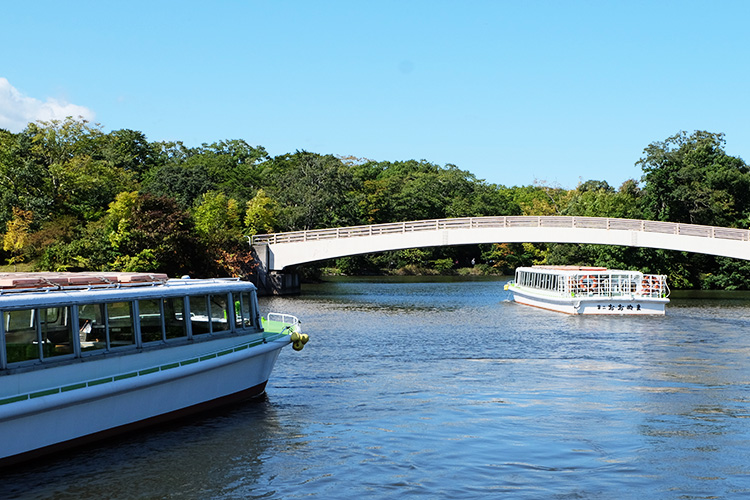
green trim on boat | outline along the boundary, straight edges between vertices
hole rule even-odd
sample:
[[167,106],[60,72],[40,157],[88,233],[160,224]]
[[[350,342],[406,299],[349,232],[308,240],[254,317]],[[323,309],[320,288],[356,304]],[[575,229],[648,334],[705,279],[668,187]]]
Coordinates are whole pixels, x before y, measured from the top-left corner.
[[8,404],[16,402],[23,401],[28,399],[28,394],[23,394],[25,395],[16,396],[7,398],[0,400],[0,405]]
[[31,393],[29,396],[31,399],[45,396],[59,393],[60,391],[59,387],[54,389],[52,389]]
[[92,386],[105,384],[113,381],[113,377],[107,377],[109,378],[104,378],[96,380],[90,381],[88,383],[88,387]]
[[67,392],[73,390],[84,388],[88,385],[84,381],[83,383],[79,383],[66,386],[65,386],[61,388],[61,392]]
[[[35,398],[67,392],[108,383],[151,374],[161,371],[188,365],[212,359],[251,348],[289,336],[278,332],[266,332],[272,335],[263,335],[263,339],[250,341],[234,347],[202,356],[181,361],[158,366],[105,378],[97,379],[44,390],[0,399],[0,405],[10,404],[27,400],[31,398]],[[272,322],[286,326],[286,324],[279,322]]]

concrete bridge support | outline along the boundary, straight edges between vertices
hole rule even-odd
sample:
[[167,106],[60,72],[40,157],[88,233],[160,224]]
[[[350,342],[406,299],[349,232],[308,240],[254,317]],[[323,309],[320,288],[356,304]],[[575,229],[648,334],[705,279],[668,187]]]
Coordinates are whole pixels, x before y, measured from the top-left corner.
[[252,247],[253,257],[258,264],[255,268],[251,280],[258,289],[259,295],[292,295],[300,293],[300,276],[292,270],[275,270],[269,269],[268,265],[270,253],[268,245],[257,245]]

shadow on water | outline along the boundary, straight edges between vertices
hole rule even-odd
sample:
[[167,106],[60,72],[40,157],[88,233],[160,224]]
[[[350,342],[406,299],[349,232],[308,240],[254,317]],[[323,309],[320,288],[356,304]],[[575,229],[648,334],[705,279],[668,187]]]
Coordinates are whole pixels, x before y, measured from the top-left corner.
[[[252,498],[244,486],[258,482],[260,475],[253,476],[254,466],[260,464],[269,446],[283,427],[268,396],[264,395],[255,399],[186,417],[90,445],[77,448],[8,468],[0,472],[0,499],[67,498],[207,498],[222,495]],[[233,492],[234,477],[237,468],[241,469],[243,488],[241,492]]]

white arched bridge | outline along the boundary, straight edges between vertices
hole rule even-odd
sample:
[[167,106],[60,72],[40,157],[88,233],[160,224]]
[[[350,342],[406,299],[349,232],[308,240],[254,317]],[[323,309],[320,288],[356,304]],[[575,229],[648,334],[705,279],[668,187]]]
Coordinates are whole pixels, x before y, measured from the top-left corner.
[[750,260],[750,230],[643,220],[590,217],[548,216],[499,216],[495,217],[474,217],[427,220],[256,235],[251,239],[251,244],[265,271],[280,271],[290,266],[346,256],[412,248],[490,243],[576,243],[630,246],[685,251]]

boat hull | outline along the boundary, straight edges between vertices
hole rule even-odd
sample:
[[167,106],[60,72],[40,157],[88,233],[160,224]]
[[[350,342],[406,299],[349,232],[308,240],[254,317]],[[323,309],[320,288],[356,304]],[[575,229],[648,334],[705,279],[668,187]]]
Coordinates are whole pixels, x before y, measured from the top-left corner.
[[560,297],[539,294],[516,286],[511,286],[508,290],[512,293],[514,301],[521,304],[572,315],[665,315],[665,307],[669,300],[665,298],[641,297],[630,295],[611,297],[590,296]]
[[254,345],[196,357],[184,362],[177,361],[181,348],[165,350],[170,356],[160,366],[121,376],[113,376],[105,383],[89,383],[84,387],[31,398],[0,406],[0,465],[12,464],[45,454],[211,408],[227,403],[261,395],[282,347],[289,343],[288,335],[275,340]]

